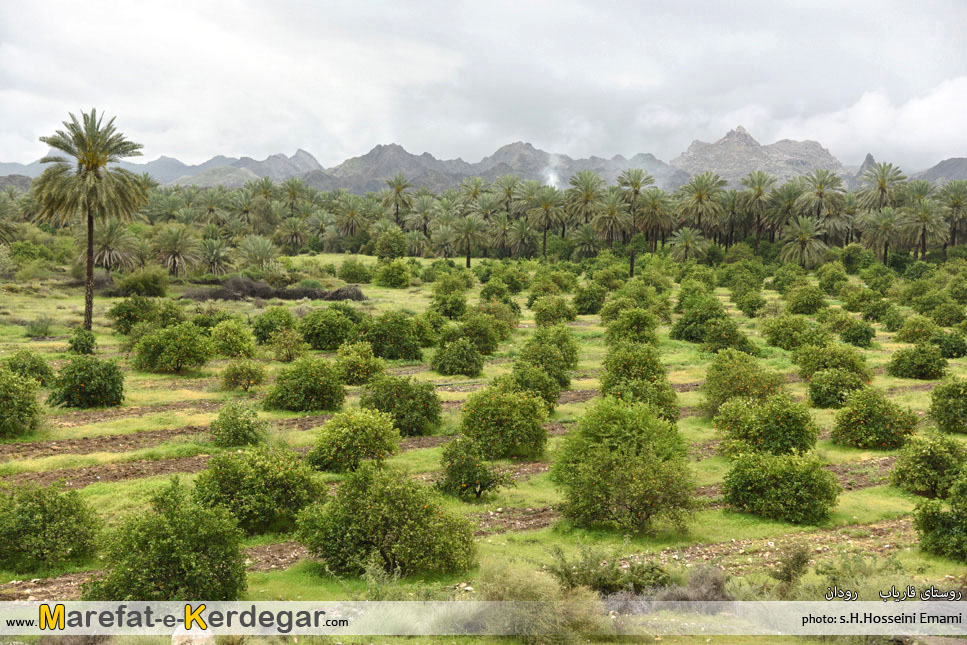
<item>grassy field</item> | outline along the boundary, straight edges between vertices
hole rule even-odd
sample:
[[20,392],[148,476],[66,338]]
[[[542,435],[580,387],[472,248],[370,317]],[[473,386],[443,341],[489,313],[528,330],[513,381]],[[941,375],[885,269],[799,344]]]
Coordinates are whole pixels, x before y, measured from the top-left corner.
[[[820,599],[825,583],[815,566],[839,561],[846,554],[896,558],[903,570],[893,582],[950,584],[966,574],[963,565],[921,552],[909,518],[918,498],[891,486],[881,462],[896,451],[858,450],[832,444],[825,433],[815,450],[826,463],[837,466],[844,489],[830,519],[821,526],[799,526],[762,519],[723,508],[718,487],[729,468],[729,460],[715,453],[716,430],[697,410],[703,396],[698,388],[711,357],[696,344],[668,339],[668,324],[660,327],[660,354],[683,411],[678,427],[690,446],[690,466],[703,497],[685,535],[662,529],[652,536],[628,536],[612,531],[575,528],[554,510],[562,498],[546,472],[562,442],[560,432],[551,437],[544,457],[525,466],[501,462],[516,475],[516,484],[473,504],[448,499],[445,506],[482,524],[477,537],[480,563],[503,559],[535,570],[549,560],[548,550],[555,545],[574,555],[587,542],[618,549],[625,558],[657,559],[683,580],[692,569],[708,563],[729,573],[734,596],[752,598],[770,594],[776,583],[770,576],[786,546],[808,544],[813,564],[798,592],[803,599]],[[239,398],[257,401],[267,388],[247,395],[221,390],[219,376],[228,360],[218,359],[191,373],[164,375],[135,371],[105,315],[115,299],[96,297],[94,326],[100,358],[116,358],[126,371],[126,398],[121,408],[87,411],[49,409],[42,430],[1,444],[0,478],[5,482],[63,480],[93,506],[109,526],[146,505],[147,499],[177,472],[183,482],[191,482],[209,456],[219,453],[205,430],[225,402]],[[30,284],[0,284],[0,359],[25,346],[42,354],[56,367],[67,361],[66,333],[82,320],[82,290],[52,280]],[[272,534],[248,539],[252,555],[247,598],[260,600],[364,598],[373,581],[330,577],[295,544],[291,535]],[[519,329],[487,361],[481,377],[442,376],[429,369],[430,349],[422,362],[392,361],[388,369],[434,384],[446,406],[439,435],[454,434],[460,424],[459,402],[494,378],[506,372],[535,325],[531,312],[524,306]],[[564,433],[594,401],[605,347],[604,329],[598,316],[581,316],[570,326],[580,345],[580,361],[571,385],[550,419]],[[73,597],[85,572],[100,568],[96,559],[65,570],[40,570],[26,574],[0,571],[0,599]],[[890,377],[881,370],[899,344],[878,325],[873,347],[862,351],[875,374],[872,384],[925,417],[931,383]],[[789,352],[766,346],[757,321],[736,310],[724,288],[715,292],[739,325],[762,350],[762,363],[788,376],[786,391],[799,400],[808,397],[807,384],[799,381]],[[461,589],[475,584],[477,569],[460,575],[406,578],[389,582],[395,597],[442,598],[472,594]],[[362,285],[367,299],[360,306],[369,313],[398,310],[418,313],[429,305],[428,285],[398,290]],[[275,423],[273,438],[295,448],[311,446],[322,420],[300,424],[286,421],[312,415],[261,411],[259,415]],[[441,444],[402,450],[389,461],[430,483],[440,469]],[[216,304],[250,318],[271,305],[283,304],[303,313],[324,302],[241,301]],[[22,323],[44,316],[54,320],[51,338],[27,339]],[[811,408],[811,413],[824,431],[832,427],[834,411]],[[950,360],[950,374],[967,378],[967,359]],[[271,381],[284,364],[263,357]],[[673,642],[746,642],[740,639],[700,639]],[[322,255],[315,259],[338,264],[344,256]],[[341,476],[319,473],[319,480],[337,483]],[[360,388],[350,387],[347,405],[353,405]],[[766,300],[778,300],[777,292],[764,290]],[[468,294],[471,304],[477,301],[478,285]],[[176,284],[172,296],[190,287]],[[755,643],[786,642],[764,638]],[[526,293],[515,298],[523,307]]]

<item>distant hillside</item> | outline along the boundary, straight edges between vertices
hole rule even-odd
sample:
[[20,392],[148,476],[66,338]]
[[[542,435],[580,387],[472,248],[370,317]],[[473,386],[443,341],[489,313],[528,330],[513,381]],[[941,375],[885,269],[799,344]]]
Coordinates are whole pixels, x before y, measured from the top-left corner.
[[14,175],[0,176],[0,191],[4,190],[11,186],[23,192],[29,191],[32,180],[29,176],[13,174]]
[[913,176],[914,179],[925,179],[938,184],[942,184],[957,180],[967,180],[967,158],[949,158],[924,171]]
[[229,188],[241,188],[249,181],[258,180],[259,176],[249,169],[229,166],[221,166],[219,167],[212,167],[193,175],[186,175],[170,183],[174,185],[194,185],[200,187],[213,187],[219,185]]

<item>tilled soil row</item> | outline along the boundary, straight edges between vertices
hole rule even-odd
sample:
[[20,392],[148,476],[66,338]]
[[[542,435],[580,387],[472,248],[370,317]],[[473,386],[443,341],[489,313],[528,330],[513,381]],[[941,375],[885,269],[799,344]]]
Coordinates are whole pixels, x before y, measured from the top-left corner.
[[72,427],[76,426],[128,418],[134,416],[140,416],[174,411],[193,410],[201,412],[211,412],[219,409],[225,403],[221,401],[205,400],[192,400],[158,405],[122,407],[74,412],[67,414],[50,417],[51,424],[58,427]]

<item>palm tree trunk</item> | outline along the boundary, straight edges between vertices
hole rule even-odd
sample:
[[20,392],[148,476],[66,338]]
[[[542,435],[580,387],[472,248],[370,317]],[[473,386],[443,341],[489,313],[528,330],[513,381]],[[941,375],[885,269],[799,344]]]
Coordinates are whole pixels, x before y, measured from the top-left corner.
[[471,264],[471,247],[468,243],[466,257],[466,268],[470,270]]
[[548,228],[546,225],[543,230],[542,253],[542,254],[546,261],[546,256],[547,234]]
[[87,214],[87,239],[86,262],[85,306],[84,311],[84,329],[88,331],[92,330],[94,285],[94,215],[92,207],[89,206]]
[[926,228],[924,225],[922,228],[920,250],[921,260],[925,260],[926,250]]
[[633,249],[630,254],[630,273],[629,277],[634,279],[635,271],[635,267],[636,253]]

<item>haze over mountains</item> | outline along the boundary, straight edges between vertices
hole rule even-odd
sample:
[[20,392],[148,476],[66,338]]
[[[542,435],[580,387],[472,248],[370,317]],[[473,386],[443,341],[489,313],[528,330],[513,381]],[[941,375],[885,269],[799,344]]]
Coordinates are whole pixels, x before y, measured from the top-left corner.
[[[292,177],[302,178],[308,185],[321,190],[343,189],[355,193],[383,190],[386,179],[401,172],[413,186],[425,186],[436,192],[454,187],[467,177],[476,176],[492,181],[504,173],[565,188],[570,176],[582,170],[596,170],[611,184],[626,168],[642,168],[653,175],[658,186],[671,191],[687,182],[692,175],[707,171],[716,172],[728,181],[731,187],[740,188],[739,180],[753,170],[763,170],[785,181],[821,168],[840,173],[849,189],[859,188],[861,172],[875,161],[869,154],[858,171],[847,168],[817,141],[781,140],[764,146],[740,125],[713,144],[695,140],[681,155],[667,163],[648,153],[640,153],[628,158],[618,155],[609,159],[595,156],[579,159],[538,149],[528,143],[517,142],[506,145],[473,164],[460,159],[440,160],[429,153],[412,154],[398,144],[378,145],[364,155],[352,158],[326,169],[309,153],[301,149],[291,156],[276,153],[263,160],[217,156],[201,164],[189,165],[166,155],[145,163],[123,162],[121,166],[138,173],[146,172],[163,184],[239,187],[263,176],[279,181]],[[911,177],[928,179],[939,183],[967,178],[967,158],[951,158]],[[8,178],[4,183],[20,186],[43,171],[44,165],[37,162],[26,164],[0,162],[0,175],[22,175],[20,179]]]

